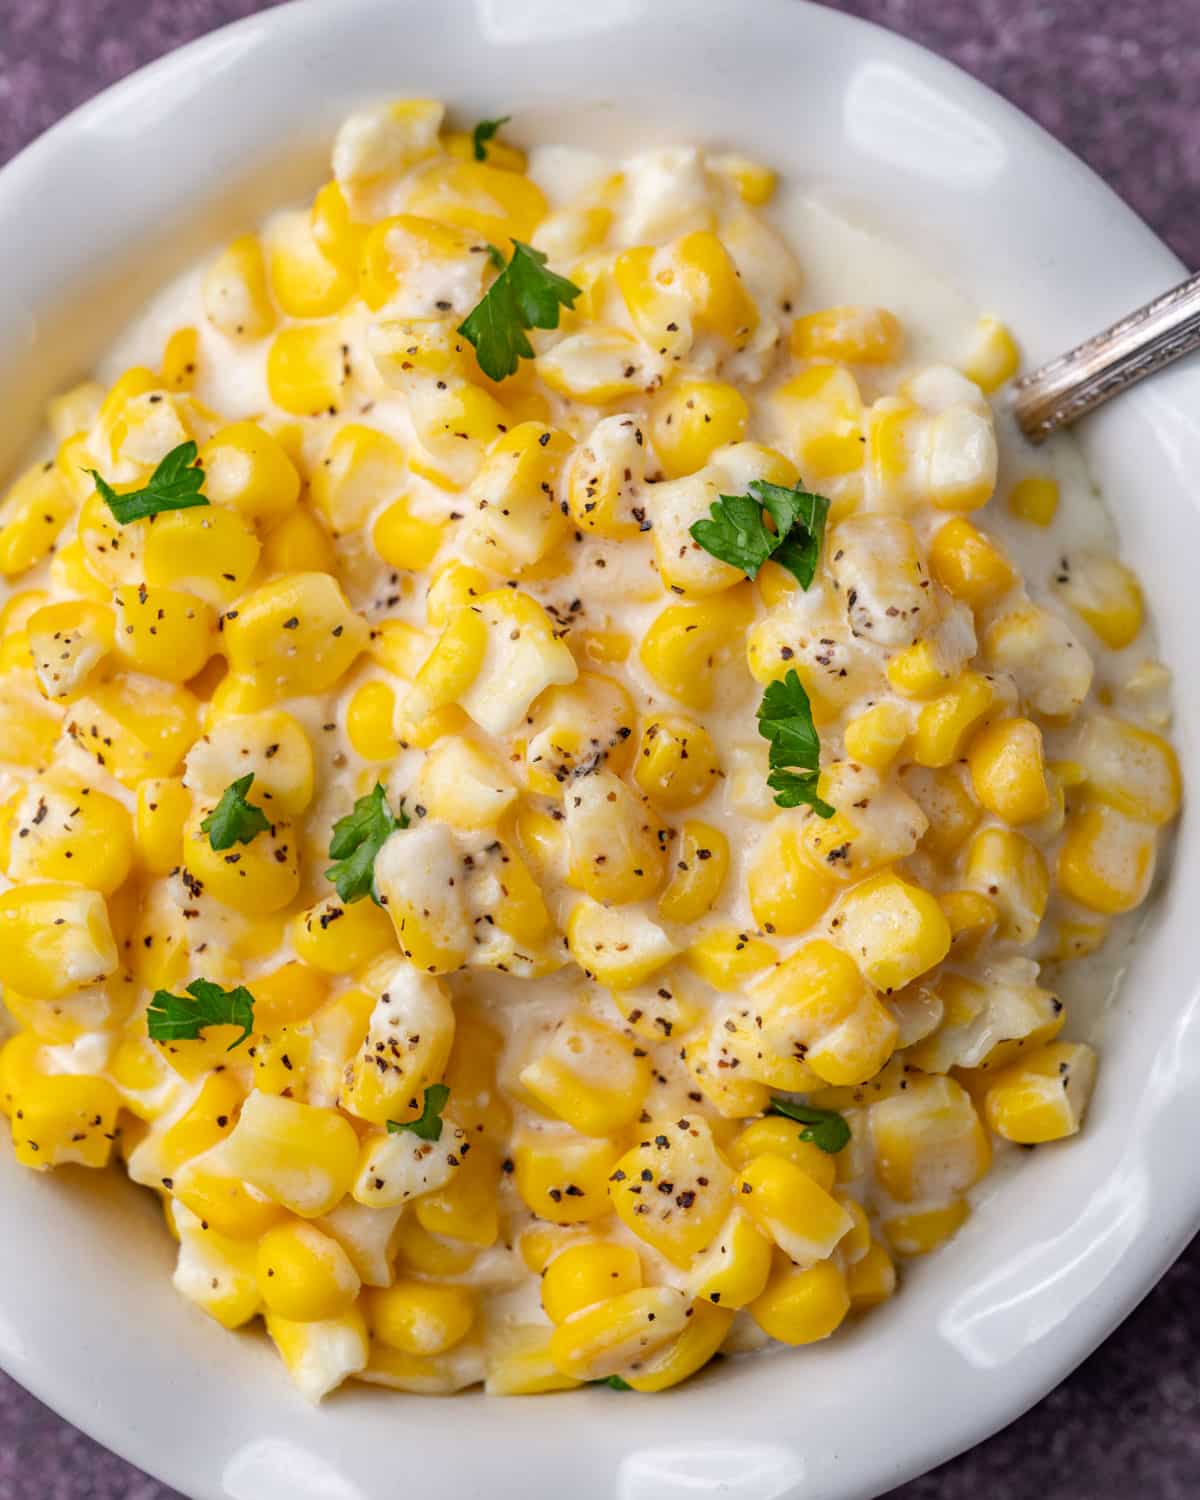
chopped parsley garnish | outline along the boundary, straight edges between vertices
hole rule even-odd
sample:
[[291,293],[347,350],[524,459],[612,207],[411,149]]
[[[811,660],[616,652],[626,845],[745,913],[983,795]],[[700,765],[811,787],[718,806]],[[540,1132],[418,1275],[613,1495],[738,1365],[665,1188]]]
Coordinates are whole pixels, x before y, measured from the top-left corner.
[[200,823],[201,830],[209,835],[210,848],[218,852],[231,848],[234,843],[249,844],[257,834],[270,828],[270,821],[260,807],[246,801],[246,796],[255,778],[254,773],[249,773],[230,784],[225,790],[216,806]]
[[851,1139],[851,1130],[844,1117],[836,1111],[820,1109],[773,1095],[769,1112],[797,1121],[805,1126],[798,1138],[810,1142],[829,1155],[841,1152]]
[[790,668],[784,679],[771,682],[765,690],[757,714],[759,733],[769,741],[769,766],[768,785],[776,792],[775,801],[781,808],[808,805],[822,818],[831,818],[836,810],[818,796],[820,757],[819,737],[813,722],[809,700],[795,670]]
[[[764,562],[772,558],[791,573],[806,591],[814,578],[830,501],[825,496],[756,480],[748,484],[748,494],[736,496],[720,495],[710,508],[710,517],[694,522],[689,533],[701,547],[715,557],[743,571],[753,580]],[[775,526],[772,532],[765,523],[768,514]]]
[[611,1376],[590,1381],[586,1384],[597,1386],[603,1386],[620,1391],[630,1391],[634,1389],[628,1382],[618,1375]]
[[508,115],[490,120],[481,120],[474,128],[472,134],[473,154],[475,160],[481,162],[487,159],[487,145],[496,135],[502,126],[508,123],[512,117]]
[[568,280],[546,269],[547,255],[515,239],[511,260],[505,265],[502,254],[494,247],[488,247],[493,263],[502,268],[492,285],[457,330],[474,346],[480,370],[496,382],[516,373],[521,358],[533,358],[535,353],[526,335],[531,328],[553,329],[558,327],[560,306],[572,307],[581,290]]
[[352,812],[334,823],[328,855],[337,862],[324,872],[333,883],[341,900],[349,904],[369,895],[374,899],[373,872],[375,858],[392,832],[409,827],[409,819],[403,807],[395,815],[388,804],[384,787],[378,782],[372,792],[356,801]]
[[387,1121],[388,1134],[412,1133],[424,1141],[433,1142],[440,1140],[444,1125],[442,1114],[450,1095],[450,1089],[444,1084],[436,1084],[425,1088],[422,1114],[416,1119],[407,1122]]
[[210,502],[201,492],[206,473],[199,461],[196,442],[189,440],[170,451],[160,462],[142,490],[119,494],[95,469],[86,469],[116,520],[123,525],[165,511],[207,506]]
[[205,1028],[220,1025],[242,1026],[242,1034],[233,1041],[227,1050],[232,1051],[252,1036],[254,1021],[254,998],[249,990],[241,985],[229,991],[206,979],[198,979],[186,986],[186,996],[178,996],[161,989],[156,991],[147,1010],[147,1029],[151,1040],[163,1042],[198,1039]]

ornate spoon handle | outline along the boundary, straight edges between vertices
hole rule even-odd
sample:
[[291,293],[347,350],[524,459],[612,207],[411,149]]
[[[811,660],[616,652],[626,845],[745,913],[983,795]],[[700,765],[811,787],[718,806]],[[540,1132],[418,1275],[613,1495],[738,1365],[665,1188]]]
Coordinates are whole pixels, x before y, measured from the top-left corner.
[[1165,366],[1200,347],[1200,277],[1199,273],[1060,357],[1021,378],[1014,386],[1014,411],[1023,433],[1035,444]]

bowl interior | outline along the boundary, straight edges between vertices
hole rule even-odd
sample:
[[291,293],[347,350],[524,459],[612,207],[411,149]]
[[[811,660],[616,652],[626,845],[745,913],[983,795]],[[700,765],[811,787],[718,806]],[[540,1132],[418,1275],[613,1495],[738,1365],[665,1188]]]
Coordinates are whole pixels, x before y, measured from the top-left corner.
[[[228,1336],[176,1297],[169,1284],[171,1248],[150,1202],[114,1177],[32,1177],[0,1151],[7,1234],[0,1236],[0,1358],[19,1380],[111,1446],[199,1500],[384,1500],[418,1488],[460,1496],[649,1500],[711,1492],[751,1500],[868,1497],[961,1449],[1016,1415],[1059,1380],[1131,1308],[1192,1233],[1200,1204],[1200,1155],[1183,1147],[1200,1125],[1200,1027],[1189,926],[1200,892],[1193,819],[1184,816],[1170,878],[1139,938],[1106,1031],[1099,1086],[1084,1137],[1065,1149],[1043,1149],[1002,1180],[951,1247],[909,1272],[902,1295],[827,1346],[725,1365],[654,1402],[593,1390],[531,1402],[397,1397],[356,1387],[314,1415],[290,1389],[260,1339]],[[255,18],[165,59],[70,118],[0,174],[0,217],[21,230],[0,242],[0,473],[20,458],[47,395],[83,374],[142,301],[199,253],[318,184],[336,122],[363,99],[414,92],[444,97],[462,121],[511,112],[514,138],[626,150],[669,139],[744,150],[841,200],[1011,324],[1031,364],[1067,347],[1178,279],[1180,264],[1102,185],[1028,121],[958,71],[884,32],[793,0],[757,0],[752,23],[732,0],[339,0],[308,0]],[[1177,671],[1178,742],[1190,766],[1200,720],[1191,559],[1199,555],[1200,369],[1193,360],[1129,395],[1079,430],[1086,456],[1116,518],[1124,551],[1145,579],[1165,658]]]

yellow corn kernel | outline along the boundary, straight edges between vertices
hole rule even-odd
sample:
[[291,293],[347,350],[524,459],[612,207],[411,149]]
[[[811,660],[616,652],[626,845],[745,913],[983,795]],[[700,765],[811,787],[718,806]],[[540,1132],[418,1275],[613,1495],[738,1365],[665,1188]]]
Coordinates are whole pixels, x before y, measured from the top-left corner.
[[550,1357],[550,1330],[539,1324],[506,1328],[503,1339],[494,1337],[488,1340],[485,1389],[488,1395],[514,1396],[540,1394],[554,1391],[575,1389],[582,1383],[562,1374]]
[[642,665],[660,688],[693,710],[710,708],[716,691],[717,668],[737,654],[753,611],[750,591],[739,587],[699,602],[667,605],[654,619],[642,639],[638,654]]
[[209,833],[199,826],[212,812],[216,804],[202,803],[195,807],[183,830],[183,862],[193,877],[201,881],[206,894],[248,916],[264,916],[288,906],[299,889],[299,860],[298,833],[294,825],[283,819],[273,819],[269,828],[258,833],[248,844],[240,844],[229,850],[214,850]]
[[392,1349],[412,1355],[431,1356],[443,1353],[461,1343],[470,1331],[476,1316],[476,1295],[467,1287],[401,1279],[391,1286],[369,1291],[366,1298],[366,1314],[373,1337]]
[[815,363],[805,368],[775,390],[769,400],[775,420],[781,431],[780,444],[813,482],[851,474],[861,469],[866,449],[863,440],[863,403],[855,377],[845,366],[834,363]]
[[1086,786],[1088,795],[1131,817],[1160,825],[1170,822],[1178,812],[1181,795],[1181,781],[1177,757],[1171,745],[1160,736],[1112,715],[1097,714],[1089,716],[1078,751],[1080,759],[1070,771],[1073,785]]
[[847,1285],[852,1311],[864,1311],[885,1301],[894,1293],[896,1285],[895,1268],[886,1248],[877,1240],[872,1240],[866,1254],[846,1269]]
[[983,631],[982,646],[995,668],[1012,675],[1023,703],[1036,712],[1057,719],[1069,719],[1079,710],[1091,686],[1094,671],[1091,657],[1068,626],[1059,616],[1028,602],[1000,615]]
[[1115,557],[1104,553],[1077,551],[1070,554],[1055,581],[1059,584],[1061,596],[1110,650],[1121,650],[1130,644],[1140,633],[1144,619],[1144,602],[1141,587],[1134,572]]
[[233,1330],[246,1324],[263,1310],[255,1272],[256,1246],[218,1234],[210,1226],[204,1225],[173,1197],[164,1200],[168,1228],[181,1243],[172,1283],[177,1291],[224,1327]]
[[564,487],[571,518],[579,528],[616,541],[637,535],[644,522],[644,511],[634,514],[642,493],[646,464],[644,438],[641,427],[633,415],[623,414],[603,418],[574,452],[564,469]]
[[323,185],[314,198],[310,216],[313,239],[324,255],[343,270],[348,272],[357,271],[366,226],[353,220],[343,189],[335,180]]
[[926,639],[912,644],[891,657],[887,664],[886,673],[889,684],[899,693],[912,698],[927,698],[946,686],[949,674],[942,662],[942,656],[935,641]]
[[46,402],[46,421],[56,441],[61,443],[75,435],[91,428],[99,412],[105,393],[103,387],[94,381],[83,381]]
[[797,318],[792,326],[791,347],[793,354],[803,358],[823,358],[854,363],[875,364],[890,363],[899,357],[903,346],[903,330],[896,317],[884,308],[859,306],[835,306]]
[[470,942],[471,931],[464,902],[464,888],[461,876],[461,854],[448,826],[428,818],[406,832],[403,839],[391,839],[377,855],[374,870],[375,889],[386,906],[402,950],[416,968],[435,974],[450,972],[464,964]]
[[307,509],[298,506],[272,529],[263,544],[262,560],[265,571],[270,574],[306,572],[336,572],[336,558],[328,536],[323,527]]
[[747,880],[750,906],[755,920],[765,932],[790,936],[800,933],[817,921],[832,899],[836,889],[835,882],[805,857],[800,838],[802,823],[785,814],[775,818],[754,848],[749,865]]
[[405,452],[392,437],[359,423],[347,423],[334,434],[314,472],[312,484],[312,497],[317,510],[324,516],[335,536],[358,530],[381,499],[397,495],[405,483]]
[[479,236],[502,247],[507,239],[530,240],[547,211],[546,200],[534,181],[520,173],[485,162],[452,160],[425,168],[416,178],[406,200],[410,212],[470,231],[476,244]]
[[267,1028],[301,1024],[314,1014],[326,1000],[328,985],[322,974],[305,962],[290,961],[254,978],[255,1011],[256,1023]]
[[749,417],[749,409],[743,396],[733,385],[718,380],[697,378],[672,382],[653,401],[649,420],[649,437],[667,478],[676,478],[695,473],[706,464],[716,449],[743,438]]
[[117,616],[113,640],[117,654],[130,669],[170,682],[182,683],[201,671],[217,646],[215,614],[209,603],[175,589],[121,586],[112,593]]
[[645,345],[624,329],[595,321],[579,332],[568,334],[536,359],[534,367],[538,376],[550,390],[563,397],[592,405],[605,405],[638,397],[653,385],[654,376]]
[[730,855],[728,840],[720,830],[703,822],[688,820],[682,826],[674,864],[669,881],[658,901],[658,913],[663,920],[684,923],[696,921],[710,910],[719,897],[728,872]]
[[1003,553],[981,532],[964,517],[957,517],[942,525],[934,536],[929,553],[930,565],[934,578],[952,595],[977,610],[992,604],[1016,584],[1018,575]]
[[903,748],[910,732],[910,716],[903,706],[887,701],[876,703],[848,722],[844,731],[844,742],[846,757],[881,773],[889,767]]
[[1020,361],[1019,350],[1009,329],[995,317],[985,316],[979,320],[974,331],[971,347],[962,369],[964,374],[986,394],[991,394],[1015,375]]
[[[681,1046],[679,1054],[694,1082],[693,1098],[697,1091],[710,1103],[724,1120],[737,1120],[763,1112],[769,1105],[770,1093],[765,1084],[742,1069],[742,1058],[734,1054],[729,1033],[722,1027],[714,1025],[690,1034]],[[806,1072],[806,1086],[811,1086],[815,1075]]]
[[942,893],[938,900],[951,932],[952,942],[980,937],[995,928],[998,918],[997,905],[987,897],[973,891],[960,890]]
[[683,1333],[692,1309],[685,1295],[672,1287],[643,1287],[617,1295],[580,1312],[556,1327],[550,1339],[550,1355],[556,1367],[571,1379],[593,1380],[624,1372],[637,1374],[655,1355]]
[[267,386],[272,402],[294,416],[315,416],[339,411],[347,374],[340,331],[335,323],[302,323],[284,328],[273,338],[268,352],[266,368]]
[[[181,588],[219,607],[232,603],[245,589],[257,565],[261,549],[250,520],[227,507],[209,506],[157,514],[145,537],[144,556],[145,582],[152,586]],[[112,580],[137,585],[141,578]]]
[[577,648],[589,664],[599,666],[623,663],[627,660],[633,645],[632,638],[624,632],[610,631],[588,631],[580,633],[576,641]]
[[115,1087],[105,1079],[80,1075],[32,1075],[16,1083],[12,1100],[13,1147],[17,1162],[40,1171],[70,1163],[96,1168],[106,1166],[110,1158],[119,1100]]
[[516,1188],[525,1205],[540,1218],[557,1224],[574,1224],[594,1221],[609,1215],[608,1181],[620,1154],[620,1147],[607,1139],[585,1138],[568,1129],[527,1131],[515,1140],[513,1152]]
[[358,973],[382,954],[394,949],[394,936],[390,921],[385,913],[371,901],[361,901],[345,905],[330,895],[296,916],[290,929],[292,943],[298,956],[304,963],[325,974],[337,975]]
[[[966,858],[966,879],[968,886],[989,897],[996,905],[1000,913],[999,936],[1022,944],[1031,942],[1037,933],[1049,898],[1049,876],[1044,859],[1039,850],[1019,833],[1005,829],[985,828],[975,835],[968,846]],[[1060,856],[1060,883],[1062,865]]]
[[989,408],[958,401],[927,417],[923,447],[928,498],[943,510],[972,511],[984,505],[995,489],[998,460],[993,418]]
[[458,1275],[470,1267],[479,1253],[478,1248],[463,1242],[431,1234],[420,1225],[415,1218],[405,1215],[398,1224],[394,1236],[394,1250],[400,1267],[427,1277],[438,1277]]
[[205,314],[216,329],[229,338],[253,340],[263,337],[274,327],[276,319],[270,296],[261,246],[256,236],[248,234],[235,240],[211,264],[204,278],[203,297]]
[[949,950],[951,938],[950,928],[936,898],[916,885],[905,881],[890,871],[884,871],[852,887],[841,899],[832,924],[837,944],[856,961],[864,977],[877,989],[889,994],[900,989],[942,961]]
[[909,1080],[908,1088],[870,1106],[869,1126],[877,1177],[886,1191],[898,1202],[907,1204],[934,1197],[946,1197],[964,1192],[983,1176],[991,1161],[991,1147],[970,1097],[958,1083],[947,1077],[919,1077]]
[[613,773],[600,768],[587,777],[574,782],[565,799],[565,822],[568,861],[567,876],[569,884],[598,900],[619,905],[656,895],[665,878],[666,839],[650,806]]
[[338,1317],[310,1322],[294,1322],[268,1310],[265,1319],[266,1329],[291,1377],[304,1397],[311,1402],[317,1403],[350,1376],[359,1374],[366,1369],[370,1354],[367,1328],[361,1311],[355,1305]]
[[422,767],[414,794],[430,815],[456,828],[467,831],[494,827],[517,797],[517,790],[507,771],[498,760],[465,738],[454,737],[443,741],[430,752]]
[[633,732],[637,716],[627,690],[613,678],[583,671],[572,684],[554,686],[540,696],[527,721],[528,736],[525,745],[526,778],[530,789],[547,797],[563,796],[563,788],[603,762],[605,769],[621,777],[628,769],[634,753]]
[[1057,481],[1047,475],[1031,475],[1018,481],[1013,487],[1009,499],[1009,507],[1015,516],[1039,526],[1047,527],[1051,524],[1057,512],[1059,501],[1059,490]]
[[965,779],[955,767],[932,769],[914,765],[905,767],[901,774],[901,782],[907,793],[917,803],[928,822],[919,846],[939,860],[948,861],[978,824],[980,816],[978,807],[965,783]]
[[[257,1239],[285,1217],[281,1206],[251,1191],[223,1160],[217,1160],[226,1149],[223,1145],[220,1152],[206,1153],[184,1163],[174,1174],[173,1195],[202,1221],[219,1234],[237,1240]],[[252,1095],[252,1099],[269,1097]]]
[[959,759],[969,738],[996,708],[996,694],[990,680],[980,673],[965,671],[947,691],[923,706],[918,715],[912,753],[916,765],[933,768],[944,767]]
[[690,1318],[682,1334],[662,1351],[647,1360],[638,1362],[638,1368],[629,1372],[627,1382],[635,1391],[648,1392],[662,1391],[681,1383],[708,1363],[718,1351],[728,1334],[734,1318],[734,1310],[713,1305],[711,1301],[699,1301],[692,1307]]
[[644,1139],[621,1158],[609,1176],[608,1189],[614,1209],[630,1231],[676,1265],[685,1266],[717,1236],[730,1208],[729,1197],[734,1177],[717,1148],[708,1122],[699,1114],[668,1121],[655,1121],[646,1125]]
[[1051,805],[1046,775],[1041,732],[1029,719],[1002,719],[983,729],[973,737],[968,748],[967,760],[976,796],[985,808],[1009,824],[1017,825],[1033,821],[1043,816]]
[[744,1167],[761,1155],[772,1155],[785,1158],[799,1168],[826,1193],[832,1193],[836,1181],[837,1171],[834,1157],[803,1136],[806,1127],[781,1115],[770,1115],[754,1121],[741,1130],[725,1151],[734,1166]]
[[5,749],[5,759],[11,764],[36,769],[44,768],[49,762],[60,730],[60,715],[48,706],[34,685],[15,673],[0,674],[0,733]]
[[252,421],[240,421],[224,427],[213,436],[200,452],[205,474],[205,493],[214,504],[231,507],[253,521],[275,521],[287,516],[297,504],[301,485],[300,475],[281,443],[261,426]]
[[[525,172],[526,160],[524,151],[494,137],[481,146],[485,154],[484,159],[493,166],[515,172]],[[450,156],[460,160],[477,160],[473,134],[465,132],[452,132],[444,137],[442,145]]]
[[401,498],[394,501],[381,515],[375,524],[372,534],[375,548],[384,561],[392,567],[412,571],[418,571],[429,567],[440,548],[445,535],[445,526],[414,515],[407,499]]
[[233,673],[260,683],[264,692],[274,698],[327,691],[345,673],[367,641],[368,629],[364,619],[352,612],[335,580],[327,574],[296,574],[264,585],[240,601],[235,620],[227,617],[223,639]]
[[54,1000],[108,977],[117,966],[117,953],[103,895],[77,886],[57,883],[33,883],[0,893],[0,985],[36,999]]
[[399,746],[393,727],[395,712],[395,696],[389,684],[379,680],[372,680],[357,688],[346,707],[346,733],[352,747],[363,759],[370,761],[390,761],[397,755]]
[[776,172],[763,164],[735,153],[718,153],[705,156],[708,169],[732,183],[743,202],[754,207],[763,206],[773,197],[777,182]]
[[780,1257],[763,1292],[749,1307],[750,1315],[764,1332],[780,1342],[794,1346],[813,1343],[828,1337],[838,1328],[850,1309],[851,1301],[845,1273],[832,1261],[824,1260],[803,1269]]
[[773,1242],[759,1230],[749,1215],[736,1208],[728,1217],[712,1247],[700,1255],[694,1264],[690,1279],[695,1296],[699,1299],[732,1311],[742,1308],[757,1298],[764,1289],[770,1272],[773,1253]]
[[269,1032],[263,1022],[259,1022],[254,1047],[255,1089],[267,1094],[291,1096],[305,1088],[311,1053],[312,1036],[309,1028],[284,1025]]
[[0,1111],[11,1119],[15,1097],[19,1089],[40,1075],[39,1062],[42,1046],[41,1038],[28,1031],[21,1031],[7,1040],[0,1048]]
[[734,1190],[738,1204],[755,1222],[795,1263],[805,1265],[826,1258],[854,1225],[850,1212],[789,1158],[769,1153],[753,1157],[744,1167]]
[[1133,910],[1145,899],[1154,871],[1156,856],[1156,840],[1153,826],[1132,818],[1104,802],[1090,800],[1068,817],[1057,863],[1056,882],[1062,892],[1091,911],[1110,916]]
[[[776,1087],[805,1089],[807,1078],[789,1079],[789,1069],[810,1070],[830,1084],[859,1084],[879,1071],[897,1045],[896,1021],[866,985],[853,959],[820,938],[806,944],[755,983],[751,991],[756,1018],[754,1041],[760,1058],[753,1070]],[[772,1077],[764,1071],[773,1064]]]
[[357,1168],[359,1144],[352,1126],[337,1112],[254,1091],[245,1102],[237,1126],[222,1149],[224,1164],[248,1185],[302,1218],[317,1218],[329,1212],[349,1190]]
[[896,1254],[910,1257],[930,1253],[939,1248],[954,1236],[966,1221],[970,1213],[969,1202],[963,1197],[956,1197],[943,1207],[908,1213],[890,1213],[883,1222],[883,1229],[891,1248]]
[[566,931],[568,946],[572,956],[586,974],[610,988],[624,990],[645,982],[674,957],[678,950],[661,928],[640,912],[628,908],[610,909],[585,896],[573,908],[568,919]]
[[715,747],[709,733],[698,723],[677,714],[651,718],[643,727],[634,760],[634,778],[644,793],[659,805],[671,811],[679,810],[703,800],[713,789],[721,772]]
[[484,1248],[495,1243],[499,1235],[497,1196],[501,1168],[500,1159],[485,1141],[475,1141],[469,1153],[446,1186],[417,1198],[414,1209],[417,1220],[429,1233],[444,1236]]
[[738,991],[746,980],[778,962],[778,954],[771,944],[752,934],[734,927],[716,927],[707,930],[692,942],[685,955],[688,965],[703,979],[715,988],[725,991]]
[[465,554],[480,565],[500,572],[525,571],[542,561],[561,543],[569,527],[559,499],[559,475],[572,443],[567,434],[537,421],[523,421],[502,434],[491,444],[481,466],[462,498],[467,517],[461,543]]
[[582,1013],[566,1019],[549,1038],[547,1044],[519,1074],[521,1084],[539,1106],[587,1136],[613,1135],[637,1116],[650,1086],[650,1066],[644,1050],[611,1028]]
[[27,651],[42,692],[51,700],[69,700],[85,689],[94,670],[112,650],[115,624],[113,611],[108,605],[86,600],[69,600],[43,606],[30,614],[26,623]]
[[168,389],[174,391],[189,391],[193,388],[198,360],[199,337],[195,327],[185,326],[173,331],[166,341],[161,362],[162,383]]
[[261,1298],[271,1312],[292,1321],[306,1323],[340,1316],[352,1306],[362,1284],[349,1258],[338,1242],[311,1224],[298,1220],[291,1220],[266,1231],[257,1248],[256,1275]]
[[122,804],[73,778],[33,779],[12,803],[13,835],[4,864],[8,876],[20,885],[41,881],[68,881],[109,896],[124,883],[132,865],[134,849],[132,823]]
[[280,307],[288,316],[300,319],[322,318],[338,312],[355,292],[356,284],[351,269],[327,257],[315,236],[310,214],[298,211],[277,216],[271,226],[268,265],[271,288]]
[[1095,1051],[1085,1044],[1055,1042],[1026,1055],[994,1075],[985,1097],[984,1112],[989,1126],[1001,1137],[1025,1145],[1043,1144],[1078,1133],[1094,1084],[1097,1062]]
[[553,1323],[560,1324],[572,1315],[607,1299],[640,1288],[642,1284],[641,1264],[637,1252],[628,1247],[600,1241],[588,1241],[568,1247],[553,1257],[542,1276],[541,1299],[544,1310]]
[[193,746],[187,757],[186,783],[199,797],[215,803],[231,781],[248,772],[254,772],[252,798],[272,816],[293,817],[304,811],[312,799],[314,779],[313,753],[307,734],[295,718],[281,709],[271,709],[253,713],[236,715],[221,719]]
[[695,328],[718,334],[736,349],[741,349],[758,325],[758,312],[753,300],[747,292],[731,255],[716,234],[702,228],[685,235],[669,249],[669,258],[681,290],[690,306]]
[[74,498],[56,468],[49,463],[35,465],[20,474],[0,503],[0,574],[8,578],[15,577],[43,560],[53,549],[59,533],[74,510]]

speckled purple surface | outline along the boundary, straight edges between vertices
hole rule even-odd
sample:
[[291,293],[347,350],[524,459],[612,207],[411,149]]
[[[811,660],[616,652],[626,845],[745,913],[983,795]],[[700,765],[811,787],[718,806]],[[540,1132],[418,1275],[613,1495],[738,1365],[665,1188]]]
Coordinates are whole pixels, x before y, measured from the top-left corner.
[[[879,21],[953,59],[1033,115],[1103,175],[1193,268],[1200,266],[1200,0],[832,0],[833,8]],[[1119,1331],[1068,1380],[1022,1420],[960,1458],[894,1492],[892,1500],[1195,1500],[1200,1494],[1200,1245],[1198,1241]],[[267,8],[271,0],[0,0],[0,163],[77,104],[146,61],[227,21]],[[180,1498],[100,1448],[0,1375],[0,1500],[174,1500]]]

